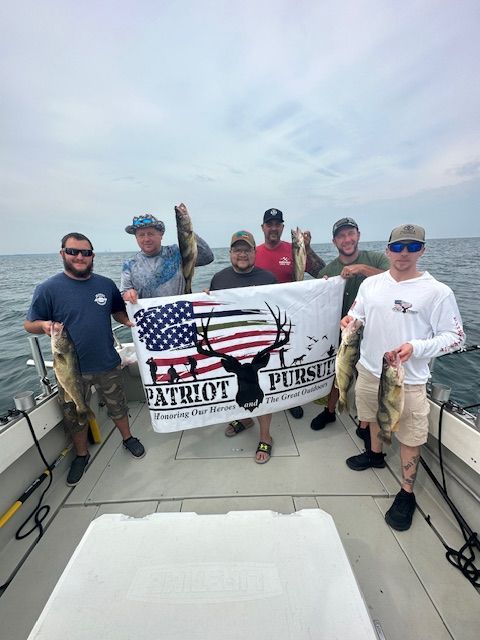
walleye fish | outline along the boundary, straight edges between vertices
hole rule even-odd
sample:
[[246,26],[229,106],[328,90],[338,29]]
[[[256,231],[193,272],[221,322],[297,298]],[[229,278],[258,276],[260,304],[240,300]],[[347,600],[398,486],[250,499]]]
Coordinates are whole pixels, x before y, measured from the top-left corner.
[[297,227],[295,230],[291,229],[292,245],[292,257],[294,265],[294,281],[303,281],[306,265],[306,252],[303,232]]
[[185,293],[192,293],[191,287],[197,255],[197,245],[190,216],[189,215],[186,207],[183,203],[175,207],[178,240],[182,261],[182,268],[185,281]]
[[348,407],[348,402],[347,395],[355,374],[355,367],[360,355],[360,344],[363,327],[363,323],[358,320],[352,320],[342,331],[341,342],[337,354],[335,364],[335,385],[339,392],[338,408],[341,412]]
[[377,422],[381,429],[379,436],[381,440],[388,444],[391,444],[391,434],[398,429],[399,420],[403,411],[404,403],[404,369],[401,363],[398,353],[392,351],[384,353],[382,370],[378,394],[378,401]]
[[53,322],[52,326],[51,335],[51,345],[53,357],[53,365],[57,381],[64,391],[66,402],[74,402],[77,412],[79,425],[86,425],[89,419],[95,416],[85,401],[82,382],[78,364],[78,360],[74,345],[69,336],[67,331],[62,323]]

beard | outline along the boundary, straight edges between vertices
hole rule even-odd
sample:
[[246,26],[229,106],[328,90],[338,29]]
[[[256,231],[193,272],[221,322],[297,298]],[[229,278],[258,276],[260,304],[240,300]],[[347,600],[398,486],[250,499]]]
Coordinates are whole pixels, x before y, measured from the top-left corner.
[[93,259],[90,264],[86,265],[83,269],[78,269],[70,264],[66,260],[63,256],[63,262],[65,271],[69,273],[75,277],[85,279],[89,278],[93,270]]
[[355,254],[358,250],[358,242],[356,242],[352,248],[346,251],[338,247],[337,248],[339,254],[344,256],[349,257]]

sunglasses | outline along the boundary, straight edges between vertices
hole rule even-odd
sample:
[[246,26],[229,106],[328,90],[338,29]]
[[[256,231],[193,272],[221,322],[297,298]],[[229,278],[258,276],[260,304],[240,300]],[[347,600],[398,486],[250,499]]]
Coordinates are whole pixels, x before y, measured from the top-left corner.
[[152,217],[147,215],[148,216],[137,216],[133,218],[133,222],[132,223],[134,227],[139,226],[141,226],[154,223],[154,221]]
[[415,241],[407,243],[399,242],[395,242],[388,245],[389,250],[395,253],[400,253],[406,247],[409,253],[413,253],[418,252],[424,247],[424,243]]
[[90,257],[94,254],[92,249],[80,249],[67,247],[63,249],[64,253],[71,256],[77,256],[80,254],[84,257]]

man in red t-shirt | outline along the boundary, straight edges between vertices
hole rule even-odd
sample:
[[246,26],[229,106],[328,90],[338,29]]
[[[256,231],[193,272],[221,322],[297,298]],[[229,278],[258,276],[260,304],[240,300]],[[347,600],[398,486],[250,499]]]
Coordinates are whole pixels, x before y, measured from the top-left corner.
[[[266,211],[263,218],[263,223],[261,226],[264,234],[265,242],[257,246],[255,265],[260,268],[265,269],[273,273],[279,283],[289,282],[293,281],[293,266],[292,247],[291,243],[280,240],[284,228],[282,211],[272,208]],[[316,277],[321,269],[325,267],[325,263],[310,247],[311,239],[311,235],[309,231],[304,231],[304,238],[307,256],[306,271],[314,277]]]
[[[261,227],[264,234],[265,242],[257,246],[255,262],[255,266],[269,271],[274,274],[279,283],[293,282],[294,268],[291,243],[280,240],[284,228],[282,211],[272,208],[265,211]],[[307,256],[306,271],[315,277],[326,264],[311,248],[311,235],[309,231],[304,231],[304,237],[305,247]],[[294,407],[288,410],[292,416],[299,419],[303,416],[303,407]]]

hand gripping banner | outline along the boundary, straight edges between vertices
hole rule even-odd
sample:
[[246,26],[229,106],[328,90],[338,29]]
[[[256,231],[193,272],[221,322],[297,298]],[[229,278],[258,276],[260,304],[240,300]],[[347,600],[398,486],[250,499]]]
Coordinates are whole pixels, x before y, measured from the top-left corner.
[[160,432],[172,432],[270,413],[301,405],[328,394],[333,382],[344,282],[339,276],[325,280],[307,280],[302,282],[241,288],[171,297],[140,299],[137,305],[128,305],[129,318],[137,325],[132,330],[143,384],[154,430]]

